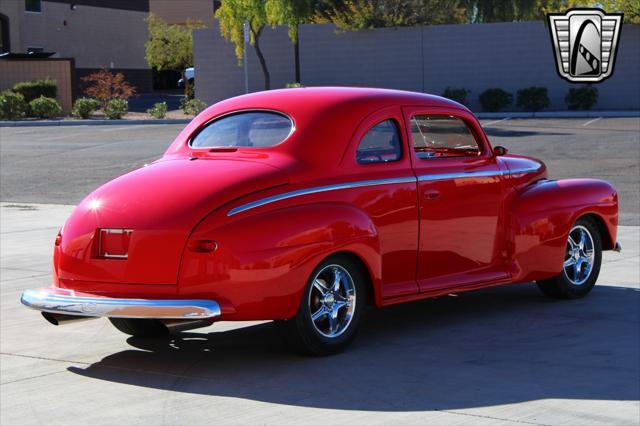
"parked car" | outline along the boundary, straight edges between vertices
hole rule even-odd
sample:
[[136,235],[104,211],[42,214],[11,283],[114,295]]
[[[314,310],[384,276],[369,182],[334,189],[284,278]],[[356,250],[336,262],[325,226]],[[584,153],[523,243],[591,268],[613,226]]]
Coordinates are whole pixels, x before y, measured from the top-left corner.
[[193,86],[195,79],[195,71],[194,67],[190,67],[185,69],[184,73],[184,77],[180,78],[177,83],[178,87],[180,88],[184,88],[185,84],[185,77],[191,86],[192,84]]
[[607,182],[593,179],[549,180],[545,165],[537,159],[508,154],[506,148],[492,147],[476,117],[462,105],[437,96],[392,90],[353,88],[302,88],[261,92],[221,101],[201,113],[180,133],[161,159],[105,184],[80,202],[55,238],[53,287],[23,292],[22,303],[41,312],[53,324],[95,317],[108,317],[119,330],[138,337],[166,333],[168,328],[184,329],[204,326],[220,320],[274,320],[290,344],[311,354],[329,354],[342,350],[354,337],[367,305],[380,306],[511,283],[535,281],[545,295],[569,299],[585,296],[593,289],[600,271],[603,250],[617,250],[618,203],[616,190]]

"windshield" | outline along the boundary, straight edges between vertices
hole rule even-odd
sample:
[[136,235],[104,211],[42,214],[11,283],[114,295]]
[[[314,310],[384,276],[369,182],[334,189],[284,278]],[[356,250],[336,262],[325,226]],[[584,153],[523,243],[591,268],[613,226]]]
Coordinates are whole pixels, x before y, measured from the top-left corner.
[[264,111],[251,111],[231,114],[214,120],[209,123],[194,136],[190,142],[190,146],[194,148],[235,147],[255,147],[260,148],[269,147],[279,144],[289,136],[293,129],[292,121],[287,117],[279,113]]

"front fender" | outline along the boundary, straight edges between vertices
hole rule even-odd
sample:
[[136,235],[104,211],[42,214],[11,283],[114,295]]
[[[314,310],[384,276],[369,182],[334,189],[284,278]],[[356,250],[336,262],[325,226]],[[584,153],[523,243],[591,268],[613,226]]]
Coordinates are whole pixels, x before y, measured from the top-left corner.
[[178,280],[180,294],[220,301],[222,310],[222,319],[245,320],[274,319],[286,319],[295,315],[305,285],[314,268],[328,255],[341,251],[349,251],[358,256],[367,266],[374,281],[379,281],[381,274],[379,237],[376,228],[370,218],[358,208],[345,204],[316,203],[300,206],[295,206],[223,220],[219,215],[212,215],[199,224],[190,237],[190,242],[198,240],[214,240],[218,247],[213,253],[203,253],[191,250],[189,243],[183,255]]
[[592,215],[600,227],[604,250],[611,249],[615,246],[618,220],[618,199],[616,190],[606,181],[591,179],[568,179],[555,181],[545,180],[531,185],[523,191],[514,195],[511,211],[510,230],[511,272],[514,282],[544,279],[557,275],[562,271],[564,252],[569,231],[577,219],[585,215]]

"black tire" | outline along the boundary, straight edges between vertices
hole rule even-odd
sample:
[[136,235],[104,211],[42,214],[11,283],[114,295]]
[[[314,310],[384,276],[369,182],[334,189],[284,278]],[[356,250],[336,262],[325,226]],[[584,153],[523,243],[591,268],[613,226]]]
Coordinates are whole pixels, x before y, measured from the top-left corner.
[[170,330],[160,321],[153,319],[143,319],[121,318],[109,318],[110,322],[120,331],[126,334],[137,337],[155,337],[168,335]]
[[[552,278],[544,280],[538,281],[537,284],[542,293],[549,297],[561,299],[574,299],[586,296],[592,289],[595,286],[600,270],[602,258],[602,242],[598,227],[592,219],[583,217],[577,220],[570,231],[564,258],[565,262],[570,261],[576,261],[572,257],[572,245],[569,240],[572,236],[579,235],[584,231],[586,231],[591,240],[585,240],[588,242],[587,246],[592,243],[593,247],[593,256],[589,273],[587,274],[585,268],[579,267],[576,273],[573,266],[564,267],[560,274]],[[585,253],[584,250],[577,254]]]
[[[342,255],[335,255],[326,259],[313,271],[305,288],[298,311],[295,317],[284,321],[276,321],[276,326],[288,347],[296,352],[308,355],[322,356],[335,354],[344,350],[354,339],[367,304],[367,282],[366,273],[359,264],[349,257]],[[323,274],[336,273],[331,271],[339,271],[343,277],[338,291],[325,288],[327,296],[321,297],[319,288],[313,285],[317,278],[324,283]],[[333,303],[348,303],[344,295],[348,293],[349,283],[349,279],[353,289],[353,297],[348,298],[352,304],[345,304],[336,309],[339,315],[332,320],[330,311],[318,318],[315,322],[312,318],[312,308],[317,313],[322,309],[328,310],[333,308]],[[335,333],[328,328],[335,325]],[[335,299],[329,308],[328,302]],[[344,275],[344,270],[349,275]],[[334,296],[328,296],[330,292]],[[350,319],[347,315],[351,313]]]

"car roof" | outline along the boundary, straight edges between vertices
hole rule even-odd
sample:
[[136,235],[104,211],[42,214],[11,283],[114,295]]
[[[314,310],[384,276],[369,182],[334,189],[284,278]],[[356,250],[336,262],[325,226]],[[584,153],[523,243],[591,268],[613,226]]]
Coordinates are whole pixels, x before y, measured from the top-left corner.
[[176,139],[164,155],[191,155],[191,150],[188,146],[188,140],[198,129],[215,118],[228,114],[242,111],[257,110],[275,111],[285,114],[293,120],[294,130],[284,143],[268,148],[258,148],[261,152],[284,153],[306,165],[326,168],[330,164],[338,164],[357,128],[366,117],[385,108],[407,106],[420,106],[440,108],[447,110],[460,110],[471,113],[466,107],[454,101],[438,96],[421,93],[388,89],[347,87],[307,87],[256,92],[223,100],[209,107],[195,118]]
[[347,87],[303,87],[299,88],[272,90],[252,93],[232,98],[219,102],[215,106],[226,109],[273,108],[293,115],[305,110],[317,111],[342,107],[356,108],[363,106],[371,112],[376,109],[394,105],[420,105],[438,107],[444,107],[468,110],[464,106],[449,99],[429,94],[399,90],[375,88]]

